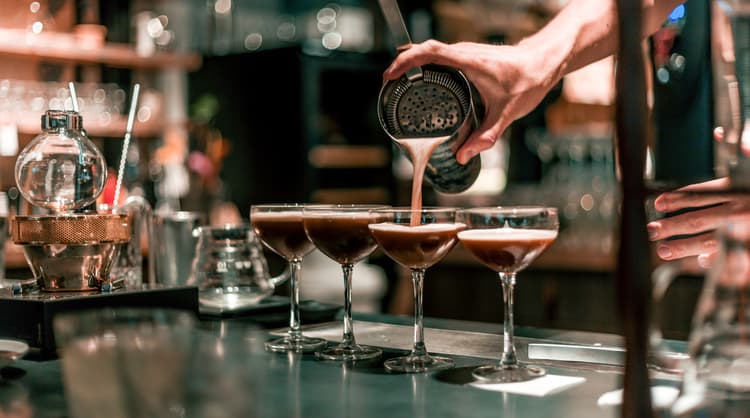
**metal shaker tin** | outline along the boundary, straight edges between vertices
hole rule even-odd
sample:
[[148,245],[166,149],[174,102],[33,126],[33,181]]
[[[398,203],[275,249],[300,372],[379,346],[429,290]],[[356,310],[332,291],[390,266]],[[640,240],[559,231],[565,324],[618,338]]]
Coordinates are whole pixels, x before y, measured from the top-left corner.
[[446,193],[459,193],[466,190],[475,182],[481,168],[481,160],[478,155],[474,157],[465,165],[459,164],[456,158],[456,152],[469,136],[480,124],[484,116],[484,108],[480,96],[474,87],[461,71],[450,67],[435,65],[424,65],[419,75],[407,74],[396,80],[390,80],[384,83],[379,93],[377,113],[381,126],[391,139],[401,147],[398,140],[425,138],[446,137],[445,142],[441,143],[431,156],[425,171],[425,177],[438,191]]

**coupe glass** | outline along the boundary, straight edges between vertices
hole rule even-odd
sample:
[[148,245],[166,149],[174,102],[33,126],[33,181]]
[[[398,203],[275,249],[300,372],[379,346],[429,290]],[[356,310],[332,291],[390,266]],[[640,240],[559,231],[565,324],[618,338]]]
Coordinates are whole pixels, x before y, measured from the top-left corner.
[[285,337],[265,343],[266,350],[280,352],[313,352],[327,344],[324,339],[307,337],[303,335],[301,329],[299,303],[299,282],[301,278],[301,264],[303,257],[313,250],[314,246],[305,233],[303,221],[303,205],[297,204],[281,204],[277,205],[252,205],[250,213],[250,221],[256,234],[266,246],[288,261],[290,272],[290,325],[288,333]]
[[513,291],[517,273],[525,268],[534,260],[556,239],[559,225],[556,208],[547,207],[488,207],[462,210],[458,218],[465,224],[466,229],[458,233],[458,239],[480,262],[499,274],[502,286],[504,306],[503,352],[499,364],[482,366],[473,371],[473,376],[479,380],[493,382],[521,382],[543,376],[547,371],[539,367],[520,364],[517,359],[513,338]]
[[355,264],[371,254],[378,247],[367,226],[377,217],[369,211],[384,206],[376,205],[323,205],[319,206],[307,206],[304,210],[304,225],[307,235],[319,250],[342,266],[344,281],[344,326],[342,342],[338,345],[315,353],[318,359],[342,361],[342,360],[359,360],[377,358],[382,354],[382,350],[373,347],[356,344],[354,334],[351,310],[353,269]]
[[401,208],[376,209],[372,212],[378,215],[380,221],[369,226],[372,235],[388,256],[401,265],[410,269],[414,287],[414,345],[410,354],[388,360],[383,364],[388,371],[414,373],[451,368],[454,364],[452,359],[429,355],[424,342],[423,325],[423,285],[425,270],[442,259],[457,243],[457,233],[464,228],[464,224],[456,223],[457,208],[424,208],[420,210],[413,210],[407,206]]

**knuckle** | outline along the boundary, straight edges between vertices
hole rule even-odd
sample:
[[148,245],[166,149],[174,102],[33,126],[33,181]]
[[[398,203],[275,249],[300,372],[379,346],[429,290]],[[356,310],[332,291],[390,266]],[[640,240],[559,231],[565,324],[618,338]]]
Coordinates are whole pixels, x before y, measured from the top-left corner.
[[686,219],[686,223],[690,230],[693,231],[697,232],[698,231],[702,231],[706,224],[705,219],[704,221],[701,217],[695,216],[696,217],[691,216]]
[[439,52],[443,45],[442,43],[434,39],[429,39],[422,44],[427,52],[431,53],[436,54]]

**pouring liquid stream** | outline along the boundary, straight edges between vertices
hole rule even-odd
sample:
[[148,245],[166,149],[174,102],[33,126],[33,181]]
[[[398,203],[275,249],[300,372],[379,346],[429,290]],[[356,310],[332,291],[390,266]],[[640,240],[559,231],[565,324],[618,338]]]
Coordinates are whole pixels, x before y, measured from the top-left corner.
[[[411,198],[411,210],[413,214],[418,214],[422,208],[422,186],[424,178],[424,174],[430,157],[437,147],[447,139],[444,137],[422,138],[398,139],[397,142],[406,150],[409,155],[413,165],[413,174]],[[418,226],[420,223],[420,216],[411,216],[411,226]]]

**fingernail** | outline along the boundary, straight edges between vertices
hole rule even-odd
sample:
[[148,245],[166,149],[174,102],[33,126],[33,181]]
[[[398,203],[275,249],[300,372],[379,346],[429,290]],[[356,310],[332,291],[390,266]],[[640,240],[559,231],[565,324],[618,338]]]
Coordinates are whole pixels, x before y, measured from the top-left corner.
[[654,240],[658,239],[659,235],[660,228],[660,224],[656,222],[652,222],[652,223],[647,224],[647,229],[648,235],[650,240]]
[[706,254],[702,254],[697,257],[697,261],[699,266],[704,269],[706,269],[710,267],[710,257]]
[[668,246],[664,245],[659,245],[657,248],[657,253],[661,259],[667,259],[672,256],[672,252],[670,248]]
[[664,198],[663,196],[658,196],[654,201],[654,208],[656,211],[663,212],[665,211]]

